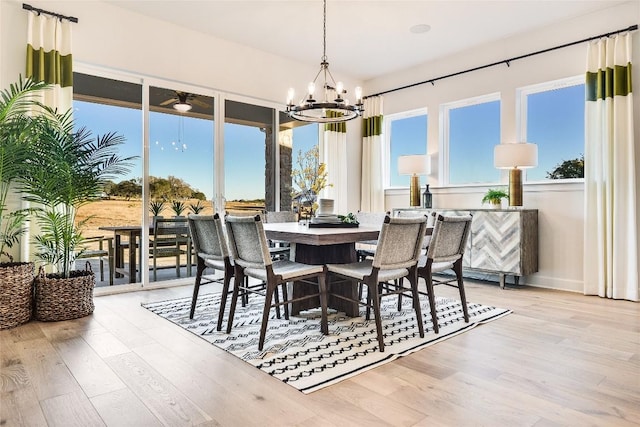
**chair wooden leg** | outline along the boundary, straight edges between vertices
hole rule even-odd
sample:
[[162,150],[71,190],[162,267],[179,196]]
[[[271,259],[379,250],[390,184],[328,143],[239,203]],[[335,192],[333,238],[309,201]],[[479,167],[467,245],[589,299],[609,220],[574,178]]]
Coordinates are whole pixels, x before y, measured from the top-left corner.
[[99,262],[100,277],[100,281],[104,281],[104,261],[102,257],[100,257]]
[[[398,290],[403,287],[403,278],[398,279],[394,280],[394,283],[397,290]],[[400,311],[401,311],[402,307],[402,298],[403,294],[401,293],[398,294],[397,310]]]
[[410,275],[409,279],[411,286],[413,302],[414,309],[416,314],[416,318],[419,334],[421,338],[424,337],[424,330],[423,321],[419,299],[419,294],[417,284],[417,275],[415,269],[414,269],[412,274]]
[[[288,300],[288,296],[287,283],[283,283],[282,286],[283,298],[283,302],[289,301]],[[283,306],[285,319],[289,321],[289,304],[284,304]]]
[[194,288],[191,305],[189,318],[193,320],[197,299],[201,282],[202,275],[206,267],[202,258],[198,257],[197,273],[195,279]]
[[276,305],[276,316],[279,320],[281,317],[281,312],[279,304],[280,301],[278,287],[277,285],[274,290],[274,298]]
[[381,352],[384,352],[384,343],[382,331],[381,317],[380,306],[380,299],[378,291],[378,284],[376,283],[372,284],[368,283],[367,284],[368,293],[372,294],[371,298],[371,302],[372,302],[375,320],[380,353]]
[[221,296],[221,300],[218,317],[217,327],[217,331],[221,331],[226,303],[228,298],[229,290],[230,283],[233,276],[232,271],[225,271],[223,283],[223,287]]
[[466,297],[462,275],[462,260],[459,260],[454,263],[454,271],[456,275],[457,279],[457,285],[459,290],[463,311],[465,322],[468,323],[469,321],[469,317],[467,304]]
[[431,269],[431,265],[432,264],[428,263],[424,270],[424,274],[420,274],[425,280],[432,321],[433,327],[435,333],[439,333],[439,328],[435,303],[434,291],[432,274]]
[[262,318],[258,349],[262,350],[264,346],[267,325],[268,323],[269,313],[272,306],[273,296],[274,291],[277,285],[274,285],[267,283],[264,308],[263,309],[263,314]]
[[244,274],[240,267],[236,266],[235,270],[234,279],[234,286],[233,293],[226,331],[227,335],[231,332],[237,301],[238,296],[240,287],[244,280]]

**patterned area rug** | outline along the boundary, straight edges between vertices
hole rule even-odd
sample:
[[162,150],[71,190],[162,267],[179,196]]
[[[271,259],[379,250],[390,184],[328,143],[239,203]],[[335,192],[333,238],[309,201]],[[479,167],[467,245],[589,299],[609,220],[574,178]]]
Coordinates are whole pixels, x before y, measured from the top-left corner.
[[329,311],[329,336],[323,336],[320,331],[320,312],[316,310],[305,311],[289,320],[277,319],[273,310],[268,326],[263,352],[257,350],[263,301],[260,296],[252,296],[247,307],[238,306],[231,335],[225,334],[226,322],[220,333],[215,330],[221,294],[207,294],[199,297],[194,319],[188,319],[191,297],[153,303],[142,304],[145,308],[195,334],[304,393],[310,393],[439,342],[510,313],[511,310],[469,303],[470,322],[465,324],[460,301],[444,298],[437,298],[436,305],[440,330],[437,335],[433,331],[426,297],[421,297],[421,302],[425,332],[425,338],[419,337],[410,298],[403,298],[402,311],[397,311],[397,298],[385,298],[382,305],[385,348],[384,353],[378,352],[375,322],[365,320],[363,308],[360,317],[350,318],[340,312]]

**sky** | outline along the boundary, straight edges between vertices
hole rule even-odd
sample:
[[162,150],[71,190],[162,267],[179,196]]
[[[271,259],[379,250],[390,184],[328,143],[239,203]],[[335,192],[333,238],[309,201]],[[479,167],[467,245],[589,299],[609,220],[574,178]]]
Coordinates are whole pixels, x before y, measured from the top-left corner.
[[[213,198],[213,122],[208,120],[151,112],[150,117],[150,175],[158,177],[175,176],[185,181],[195,190],[203,192],[209,200]],[[539,161],[538,167],[526,170],[526,181],[543,181],[548,173],[562,161],[580,157],[584,152],[584,84],[561,89],[528,95],[528,115],[527,142],[538,144]],[[500,171],[493,167],[493,147],[500,142],[500,101],[494,101],[450,110],[450,184],[479,183],[500,183]],[[264,199],[265,167],[264,133],[256,127],[225,123],[225,199]],[[142,177],[142,119],[140,110],[79,101],[74,101],[76,126],[88,126],[94,136],[115,131],[124,135],[126,142],[122,147],[121,156],[139,156],[130,173],[119,180]],[[427,123],[425,115],[393,121],[390,170],[391,186],[408,187],[409,176],[397,176],[397,157],[401,155],[426,153],[427,141]],[[318,124],[297,127],[293,133],[293,164],[295,169],[299,149],[305,152],[318,143]]]
[[[203,192],[210,201],[213,197],[213,166],[214,162],[213,145],[213,121],[169,114],[151,112],[149,123],[150,140],[149,155],[149,163],[150,175],[158,177],[175,176],[185,181],[195,190]],[[225,196],[227,200],[248,199],[264,199],[265,134],[256,127],[226,123],[224,128],[225,138]],[[130,173],[120,178],[117,182],[142,177],[142,123],[141,110],[78,101],[74,101],[74,116],[77,127],[85,126],[91,130],[94,136],[115,131],[123,135],[127,141],[121,148],[121,156],[138,156]],[[293,160],[295,168],[298,150],[307,151],[318,142],[318,125],[306,125],[293,130]]]

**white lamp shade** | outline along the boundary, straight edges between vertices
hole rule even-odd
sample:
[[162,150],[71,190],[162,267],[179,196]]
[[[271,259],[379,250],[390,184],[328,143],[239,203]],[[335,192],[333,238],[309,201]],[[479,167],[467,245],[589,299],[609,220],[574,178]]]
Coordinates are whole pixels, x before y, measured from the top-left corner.
[[494,166],[501,169],[522,168],[531,168],[537,166],[538,160],[538,148],[536,144],[530,143],[507,143],[496,145],[494,149]]
[[402,175],[428,175],[430,172],[430,160],[428,155],[409,155],[405,156],[398,156],[398,173]]

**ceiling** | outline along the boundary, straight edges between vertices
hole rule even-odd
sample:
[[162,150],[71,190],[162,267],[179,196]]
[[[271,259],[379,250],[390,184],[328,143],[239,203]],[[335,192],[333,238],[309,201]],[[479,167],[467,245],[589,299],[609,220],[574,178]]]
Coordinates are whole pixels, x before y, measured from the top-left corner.
[[[628,1],[602,0],[598,1],[576,0],[502,0],[496,1],[474,0],[396,0],[378,1],[356,0],[327,0],[327,55],[334,76],[340,73],[363,80],[374,78],[506,37],[540,28],[598,10],[615,6]],[[322,0],[256,0],[252,1],[234,0],[195,1],[191,0],[106,0],[113,5],[220,38],[305,63],[319,65],[322,54]],[[431,29],[423,33],[411,33],[410,27],[427,24]]]

